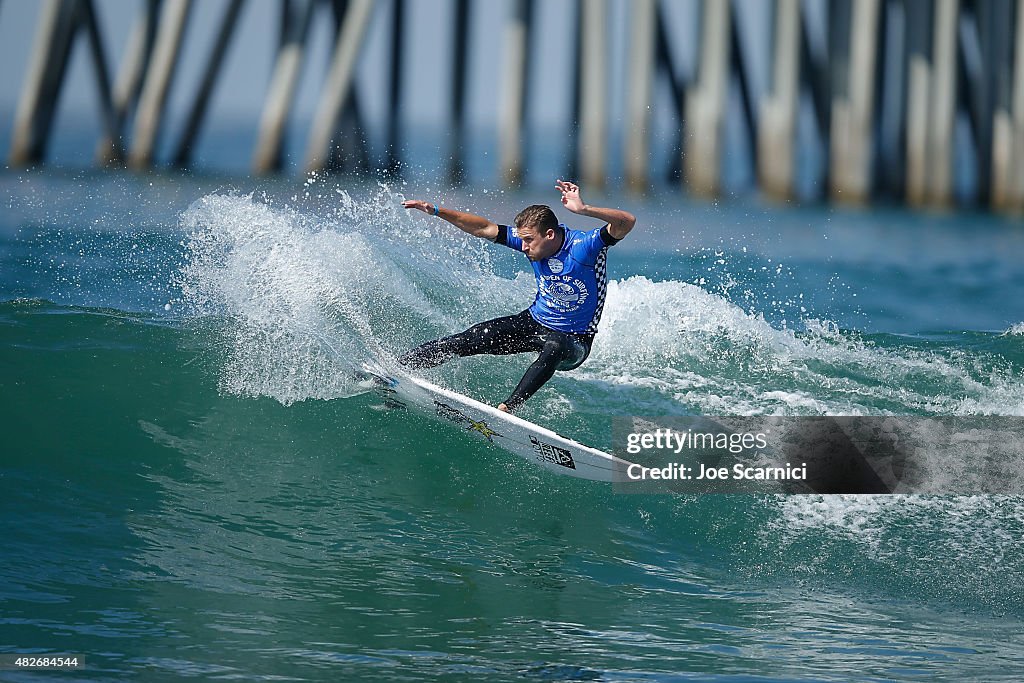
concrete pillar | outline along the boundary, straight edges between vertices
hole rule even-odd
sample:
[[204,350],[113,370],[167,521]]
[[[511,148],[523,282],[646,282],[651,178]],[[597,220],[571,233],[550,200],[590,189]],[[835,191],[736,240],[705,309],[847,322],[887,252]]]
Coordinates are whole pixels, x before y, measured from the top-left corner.
[[406,0],[392,0],[391,45],[389,87],[389,110],[387,134],[386,167],[388,172],[395,175],[400,174],[401,164],[399,151],[401,143],[400,136],[400,114],[402,101],[403,65],[406,6]]
[[[143,4],[143,14],[136,20],[129,37],[124,57],[113,88],[113,107],[117,122],[117,130],[122,131],[132,107],[138,99],[142,88],[143,80],[152,53],[159,12],[160,0],[147,0]],[[111,163],[116,160],[113,156],[115,141],[105,137],[98,144],[95,152],[97,163],[103,165]]]
[[41,161],[45,154],[57,102],[57,96],[63,80],[77,23],[76,0],[49,0],[42,9],[26,77],[16,112],[9,160],[12,165],[21,165]]
[[583,63],[582,44],[583,40],[582,33],[583,4],[584,0],[577,0],[574,4],[575,16],[572,24],[575,28],[575,47],[572,51],[570,57],[572,61],[565,73],[571,74],[571,81],[568,85],[572,88],[571,113],[568,135],[568,149],[566,170],[563,177],[571,179],[579,178],[580,174],[579,164],[580,156],[580,123],[583,87],[582,68]]
[[872,159],[876,63],[878,34],[879,0],[853,0],[851,21],[849,27],[849,57],[846,66],[846,89],[835,94],[833,101],[831,127],[831,194],[833,199],[843,203],[861,204],[869,200],[872,187]]
[[123,147],[121,139],[121,119],[116,113],[102,35],[94,10],[92,0],[79,0],[80,20],[82,26],[86,29],[89,43],[103,124],[103,138],[109,141],[109,147],[102,157],[113,162],[123,160]]
[[656,44],[656,60],[659,74],[663,74],[669,85],[673,110],[679,114],[679,124],[676,130],[676,136],[672,144],[669,165],[666,175],[667,182],[677,182],[682,176],[682,159],[683,155],[685,130],[686,92],[689,86],[682,74],[677,74],[673,63],[668,32],[666,27],[669,22],[664,15],[663,8],[660,4],[656,4],[656,18],[655,22]]
[[758,173],[761,189],[768,197],[785,200],[793,197],[795,147],[794,138],[799,89],[800,51],[800,9],[799,0],[776,0],[775,5],[773,54],[771,88],[761,107],[758,143],[760,149]]
[[1024,0],[1016,0],[1016,31],[1013,37],[1012,66],[1008,63],[1001,65],[997,80],[997,98],[993,129],[992,158],[992,184],[991,205],[994,210],[1016,216],[1024,213]]
[[162,120],[167,96],[174,74],[192,0],[165,0],[159,23],[159,32],[156,38],[153,57],[146,75],[133,130],[131,150],[129,154],[129,165],[137,169],[149,167],[153,162],[158,134]]
[[1012,63],[1012,53],[1010,42],[1012,31],[1012,0],[988,0],[973,6],[977,27],[977,45],[981,58],[973,69],[974,64],[966,59],[968,83],[970,87],[972,121],[975,125],[978,170],[977,179],[979,194],[985,202],[990,201],[992,186],[992,147],[997,85],[1004,63],[1008,68]]
[[626,184],[635,193],[646,191],[648,183],[647,171],[650,166],[650,123],[654,89],[654,52],[656,45],[655,34],[657,18],[656,0],[634,0],[631,13],[632,23],[630,38],[629,92],[626,97]]
[[908,25],[909,29],[931,34],[927,36],[911,34],[910,47],[907,118],[907,201],[912,206],[919,207],[927,205],[944,209],[953,203],[953,141],[956,107],[958,0],[920,0],[908,4]]
[[[828,35],[828,26],[826,22],[815,23],[808,12],[800,12],[801,36],[800,45],[801,81],[808,85],[813,106],[813,112],[818,134],[823,142],[826,158],[822,167],[822,172],[812,186],[814,199],[824,200],[827,195],[829,184],[829,166],[827,156],[830,146],[829,142],[831,111],[830,79],[828,64],[828,53],[816,53],[812,48],[812,42],[819,34]],[[819,42],[828,45],[823,37]]]
[[879,99],[878,157],[876,167],[879,174],[878,184],[883,187],[886,197],[901,198],[904,194],[906,167],[906,136],[905,125],[906,119],[907,19],[904,5],[901,0],[887,0],[884,7],[884,63],[880,66],[882,86]]
[[470,4],[468,0],[454,0],[454,36],[451,69],[451,126],[452,134],[449,157],[448,178],[450,184],[462,184],[465,179],[465,171],[463,159],[465,132],[466,91],[469,80],[469,67],[468,50],[470,42]]
[[221,24],[210,55],[207,60],[205,72],[188,117],[182,137],[174,156],[173,163],[178,166],[184,166],[188,164],[195,141],[198,135],[200,126],[207,110],[210,97],[235,30],[244,0],[231,0],[222,18]]
[[1016,48],[1014,72],[1012,130],[1012,145],[1014,161],[1014,169],[1011,179],[1011,201],[1010,210],[1016,214],[1024,213],[1024,1],[1019,1],[1017,7],[1016,40]]
[[959,10],[958,0],[935,0],[934,45],[930,110],[930,119],[928,131],[928,167],[930,171],[928,199],[930,205],[937,208],[947,208],[953,204],[953,139],[956,109],[957,75],[956,63],[957,51],[957,26]]
[[608,71],[607,0],[581,0],[581,23],[582,89],[581,96],[579,165],[583,187],[600,188],[606,184],[607,146],[607,111],[609,104],[607,92]]
[[[738,13],[733,12],[730,18],[730,51],[729,64],[731,69],[729,78],[735,77],[740,97],[740,110],[750,146],[751,165],[756,175],[759,153],[757,132],[759,128],[758,124],[759,112],[755,112],[755,94],[748,73],[747,62],[743,48],[743,40],[739,30]],[[726,93],[730,92],[727,86]]]
[[703,0],[702,7],[700,55],[697,82],[687,95],[684,119],[687,131],[683,147],[683,164],[686,182],[695,194],[703,196],[716,196],[720,188],[722,144],[726,101],[728,96],[730,43],[730,0]]
[[625,167],[627,187],[634,192],[646,192],[649,182],[648,174],[650,163],[650,138],[649,134],[653,97],[657,13],[656,0],[635,0],[631,4],[631,18],[627,94]]
[[335,44],[332,61],[315,115],[311,135],[307,148],[305,164],[307,172],[321,171],[326,168],[330,155],[330,150],[338,119],[351,95],[358,59],[374,8],[373,0],[353,0],[349,6]]
[[933,24],[931,0],[906,0],[909,54],[906,123],[907,138],[906,169],[906,200],[912,206],[919,207],[924,205],[927,198],[928,176],[927,148],[930,93],[931,85],[931,28]]
[[120,124],[112,103],[112,92],[101,31],[95,16],[92,0],[50,0],[42,11],[27,75],[15,118],[10,160],[13,165],[42,161],[47,146],[74,40],[80,29],[86,31],[97,90],[104,136],[109,142],[107,156],[113,159],[121,159]]
[[526,94],[530,61],[529,52],[532,18],[532,0],[514,0],[512,16],[505,26],[504,49],[505,59],[499,113],[499,166],[504,183],[509,186],[522,184],[524,173],[524,125],[526,110]]
[[302,65],[309,28],[317,0],[305,0],[300,10],[302,14],[295,16],[289,2],[283,2],[281,43],[277,55],[259,126],[256,150],[252,164],[255,173],[268,173],[279,169],[281,165],[284,133]]
[[[335,128],[325,169],[331,172],[345,172],[365,175],[369,173],[371,165],[370,154],[367,141],[368,137],[363,121],[359,90],[353,83],[350,93],[341,109],[339,117],[335,124]],[[334,0],[330,2],[333,11],[335,38],[340,35],[346,16],[350,0]]]

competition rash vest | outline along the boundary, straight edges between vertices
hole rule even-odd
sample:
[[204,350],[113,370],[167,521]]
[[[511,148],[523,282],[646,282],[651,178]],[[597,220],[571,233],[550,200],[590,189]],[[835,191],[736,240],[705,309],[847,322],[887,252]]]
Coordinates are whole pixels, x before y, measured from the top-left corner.
[[[549,258],[530,262],[537,282],[537,294],[529,311],[534,320],[548,328],[564,332],[592,337],[596,332],[605,301],[607,284],[606,261],[607,249],[619,241],[610,235],[606,226],[586,232],[569,229],[564,226],[565,238],[561,249]],[[522,253],[522,242],[513,226],[501,225],[495,242]]]

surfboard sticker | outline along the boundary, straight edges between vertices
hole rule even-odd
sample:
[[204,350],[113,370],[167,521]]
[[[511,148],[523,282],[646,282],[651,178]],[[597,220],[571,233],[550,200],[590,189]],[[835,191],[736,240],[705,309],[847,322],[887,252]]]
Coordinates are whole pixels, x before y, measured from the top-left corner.
[[530,439],[538,456],[541,460],[572,469],[576,469],[571,451],[549,443],[539,441],[535,436],[531,435]]
[[586,446],[543,427],[480,402],[413,376],[388,372],[376,367],[364,366],[363,370],[371,377],[373,388],[389,401],[420,410],[432,417],[453,424],[476,436],[555,473],[598,481],[626,481],[625,470],[631,463],[597,449]]
[[439,400],[434,400],[435,414],[457,424],[463,424],[468,423],[467,430],[477,432],[487,439],[490,443],[494,443],[494,436],[502,437],[502,435],[490,428],[485,420],[476,421],[459,410]]

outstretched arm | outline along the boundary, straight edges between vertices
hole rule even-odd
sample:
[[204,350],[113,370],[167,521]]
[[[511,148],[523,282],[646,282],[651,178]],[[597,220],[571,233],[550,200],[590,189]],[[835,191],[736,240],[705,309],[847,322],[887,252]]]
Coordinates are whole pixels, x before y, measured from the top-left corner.
[[580,196],[580,191],[578,185],[567,181],[558,180],[555,187],[561,192],[563,205],[573,213],[598,219],[609,223],[608,231],[612,237],[618,240],[626,236],[634,227],[636,220],[635,216],[628,212],[618,209],[597,207],[584,204]]
[[405,200],[402,205],[407,209],[416,209],[431,215],[435,215],[444,220],[454,225],[468,234],[493,241],[497,238],[499,231],[498,225],[487,219],[477,215],[442,207],[420,200]]

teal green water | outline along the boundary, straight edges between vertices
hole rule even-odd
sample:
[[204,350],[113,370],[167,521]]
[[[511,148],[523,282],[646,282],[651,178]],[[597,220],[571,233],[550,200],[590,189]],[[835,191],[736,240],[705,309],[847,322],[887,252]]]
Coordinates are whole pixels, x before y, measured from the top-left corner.
[[[351,361],[398,352],[410,344],[528,303],[532,281],[513,258],[395,209],[397,190],[337,182],[235,189],[183,178],[104,175],[81,178],[31,175],[0,177],[11,199],[0,223],[0,412],[5,443],[0,461],[0,514],[6,538],[0,572],[0,652],[68,651],[84,655],[89,668],[76,674],[0,673],[0,679],[575,680],[1020,680],[1024,658],[1024,552],[1021,496],[675,496],[614,494],[608,485],[557,477],[415,413],[388,411],[347,376]],[[1023,239],[1016,226],[983,217],[921,219],[903,215],[708,207],[657,198],[633,201],[648,231],[611,256],[613,284],[595,354],[580,371],[559,376],[527,405],[526,416],[600,447],[609,447],[611,417],[635,414],[1024,414]],[[430,378],[493,402],[523,370],[517,359],[480,358],[438,369]],[[445,200],[510,213],[534,196],[446,191]],[[960,476],[971,476],[969,464],[943,463]]]

